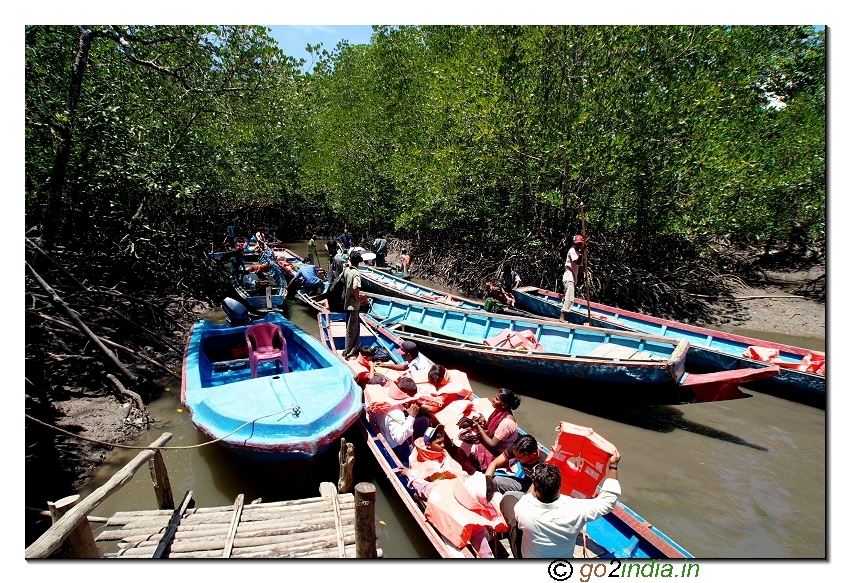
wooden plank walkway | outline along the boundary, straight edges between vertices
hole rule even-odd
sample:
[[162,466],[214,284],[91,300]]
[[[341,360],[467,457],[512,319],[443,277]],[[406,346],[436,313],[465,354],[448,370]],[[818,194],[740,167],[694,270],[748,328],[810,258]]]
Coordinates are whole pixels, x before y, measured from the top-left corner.
[[[158,547],[163,546],[163,558],[355,558],[355,502],[353,494],[338,494],[333,484],[323,483],[320,489],[321,496],[298,500],[243,505],[241,493],[232,506],[187,509],[183,512],[166,510],[119,512],[108,519],[106,527],[120,527],[100,532],[96,541],[117,541],[120,551],[104,556],[122,558],[153,558]],[[175,529],[169,527],[175,514],[179,514]],[[165,535],[165,545],[159,545]]]

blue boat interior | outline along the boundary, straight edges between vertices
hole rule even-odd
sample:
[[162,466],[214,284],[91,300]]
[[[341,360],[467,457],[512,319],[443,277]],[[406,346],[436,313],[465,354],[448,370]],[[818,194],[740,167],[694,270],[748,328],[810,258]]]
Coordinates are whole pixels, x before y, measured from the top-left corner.
[[472,344],[482,344],[484,340],[495,337],[507,330],[515,333],[530,331],[543,347],[543,353],[557,354],[573,357],[628,360],[648,360],[665,361],[671,358],[678,345],[675,340],[667,343],[646,338],[618,334],[614,331],[572,326],[547,325],[544,321],[522,321],[486,313],[480,314],[446,310],[436,307],[419,306],[373,297],[370,313],[383,320],[383,326],[403,325],[406,330]]

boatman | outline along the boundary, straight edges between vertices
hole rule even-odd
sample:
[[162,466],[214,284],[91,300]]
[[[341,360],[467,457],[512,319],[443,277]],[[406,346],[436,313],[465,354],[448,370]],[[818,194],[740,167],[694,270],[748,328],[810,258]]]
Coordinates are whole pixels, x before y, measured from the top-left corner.
[[386,261],[385,261],[388,243],[387,242],[386,235],[382,235],[384,236],[380,236],[374,240],[373,245],[374,251],[376,255],[375,264],[378,267],[386,267]]
[[324,282],[318,276],[316,268],[313,264],[312,258],[307,257],[293,279],[293,282],[299,282],[308,295],[315,295],[324,291]]
[[584,245],[584,238],[580,235],[573,236],[573,245],[568,252],[565,264],[565,270],[562,278],[565,290],[563,304],[561,308],[560,320],[565,321],[575,299],[575,287],[578,280],[578,275],[582,260]]
[[587,522],[594,520],[612,511],[621,492],[616,470],[621,456],[616,449],[609,459],[607,477],[601,486],[601,490],[596,498],[580,499],[561,494],[561,470],[557,465],[542,463],[532,469],[532,485],[527,493],[513,492],[504,493],[501,509],[510,528],[509,537],[514,558],[560,558],[573,556],[577,536]]
[[345,267],[343,274],[345,285],[345,298],[344,305],[347,317],[346,322],[346,340],[343,355],[345,359],[354,358],[359,354],[360,346],[360,322],[359,318],[361,277],[358,267],[361,262],[360,252],[354,251],[349,257],[349,262]]

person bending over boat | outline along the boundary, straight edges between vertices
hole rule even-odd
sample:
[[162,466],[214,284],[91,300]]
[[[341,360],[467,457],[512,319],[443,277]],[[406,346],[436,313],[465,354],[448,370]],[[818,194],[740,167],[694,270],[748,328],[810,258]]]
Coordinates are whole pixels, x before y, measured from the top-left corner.
[[420,353],[417,345],[412,341],[403,341],[396,351],[406,361],[403,363],[382,363],[380,366],[388,369],[401,371],[430,370],[434,363],[425,356]]
[[512,269],[511,264],[505,263],[499,276],[495,284],[491,282],[485,283],[485,297],[490,297],[504,304],[511,306],[515,306],[515,298],[512,291],[521,284],[521,279],[517,272]]
[[511,530],[509,537],[513,554],[517,558],[573,558],[577,536],[587,522],[594,520],[612,511],[621,492],[616,470],[621,456],[616,450],[609,459],[607,477],[601,486],[601,490],[596,497],[585,499],[574,498],[560,493],[561,483],[561,471],[557,466],[550,464],[540,464],[532,470],[532,485],[527,493],[506,492],[501,503],[501,510]]
[[485,421],[481,416],[472,418],[474,422],[470,427],[469,437],[464,439],[465,443],[461,449],[481,471],[485,471],[493,460],[508,449],[519,437],[518,425],[512,412],[520,406],[521,398],[506,388],[500,388],[497,393],[492,399],[493,411]]
[[422,499],[426,499],[425,516],[446,539],[457,548],[461,549],[471,544],[481,558],[493,558],[494,554],[490,544],[491,539],[490,531],[505,532],[509,529],[500,511],[501,495],[497,491],[495,482],[492,477],[477,472],[467,477],[462,476],[454,479],[431,482],[424,480],[412,469],[404,472],[408,477],[410,485]]
[[[513,442],[512,446],[491,461],[485,473],[495,478],[499,492],[504,493],[510,491],[526,492],[532,484],[532,471],[538,465],[544,463],[546,455],[533,436],[526,434],[520,436]],[[495,475],[498,469],[502,470],[508,475]]]
[[293,278],[293,282],[299,282],[301,287],[310,295],[315,295],[322,292],[324,288],[324,281],[318,277],[317,269],[313,263],[312,259],[308,256],[304,261],[301,267]]
[[575,287],[578,282],[578,276],[582,258],[582,254],[584,247],[584,238],[580,235],[573,236],[573,245],[568,252],[564,268],[565,270],[562,279],[565,289],[563,305],[561,307],[560,320],[564,322],[575,300]]
[[[429,417],[416,417],[419,413],[419,406],[417,402],[417,385],[410,377],[401,377],[396,384],[381,375],[375,375],[366,385],[366,405],[381,433],[402,463],[407,464],[416,439],[424,435],[429,425]],[[383,388],[384,392],[379,392],[378,386]]]

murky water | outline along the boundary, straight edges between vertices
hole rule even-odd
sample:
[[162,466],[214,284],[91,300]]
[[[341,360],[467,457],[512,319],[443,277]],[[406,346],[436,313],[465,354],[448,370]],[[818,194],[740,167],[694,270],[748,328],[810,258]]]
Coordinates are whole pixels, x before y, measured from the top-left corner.
[[[823,558],[826,552],[825,439],[825,411],[745,389],[751,397],[727,402],[680,405],[645,405],[638,394],[615,396],[600,394],[590,385],[551,380],[517,379],[466,369],[477,395],[491,397],[500,386],[508,386],[523,398],[515,413],[520,426],[544,443],[553,443],[555,426],[562,420],[591,427],[618,447],[623,457],[619,468],[623,492],[621,500],[699,558]],[[248,501],[261,497],[266,501],[318,495],[319,481],[337,482],[337,451],[332,451],[309,464],[258,465],[246,461],[216,445],[193,449],[168,451],[164,454],[176,502],[190,489],[199,506],[230,505],[240,492]],[[372,481],[378,488],[379,543],[388,558],[436,556],[373,461],[355,430],[347,437],[357,445],[356,481]],[[193,428],[179,401],[179,381],[149,406],[157,425],[137,443],[146,446],[166,430],[174,434],[169,446],[197,445],[207,440]],[[154,509],[156,504],[148,473],[144,468],[123,489],[112,495],[95,513],[105,517],[119,510]],[[824,340],[734,330],[739,333],[823,351]],[[315,314],[293,301],[288,316],[297,325],[316,336],[318,329]],[[137,453],[118,452],[83,495],[98,486]],[[294,243],[290,248],[306,255],[306,243]],[[320,259],[325,266],[328,258],[321,248]]]

